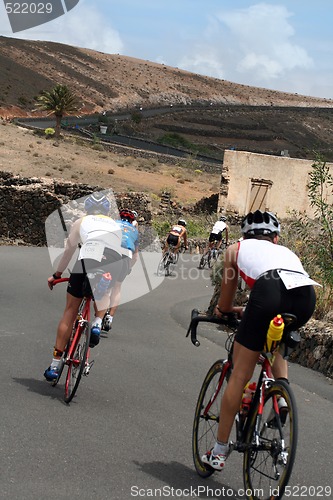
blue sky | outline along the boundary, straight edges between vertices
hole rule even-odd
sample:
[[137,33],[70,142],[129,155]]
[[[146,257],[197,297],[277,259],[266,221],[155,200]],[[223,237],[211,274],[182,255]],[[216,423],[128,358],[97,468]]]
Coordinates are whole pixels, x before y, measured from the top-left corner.
[[0,1],[0,34],[4,36],[27,39],[55,41],[108,53],[117,53],[154,62],[158,62],[201,74],[244,84],[320,97],[333,98],[333,0],[268,0],[264,2],[249,0],[81,0],[77,6],[64,16],[35,28],[13,34],[5,12],[4,4]]

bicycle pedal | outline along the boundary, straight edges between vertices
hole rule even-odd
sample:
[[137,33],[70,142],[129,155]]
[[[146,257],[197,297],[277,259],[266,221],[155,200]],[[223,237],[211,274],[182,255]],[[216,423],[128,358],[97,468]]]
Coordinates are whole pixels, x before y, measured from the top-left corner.
[[88,376],[90,372],[90,370],[92,367],[94,363],[94,360],[92,360],[92,361],[86,364],[84,369],[83,374],[84,376]]

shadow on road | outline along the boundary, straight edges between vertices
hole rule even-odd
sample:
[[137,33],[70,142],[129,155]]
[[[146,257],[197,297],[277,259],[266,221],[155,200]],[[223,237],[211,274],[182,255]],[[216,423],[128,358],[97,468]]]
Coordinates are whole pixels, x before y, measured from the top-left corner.
[[68,406],[64,401],[64,389],[63,385],[58,385],[53,387],[45,381],[41,380],[38,380],[30,378],[17,378],[13,377],[12,380],[17,383],[25,387],[30,391],[49,398],[62,401],[64,405]]
[[178,462],[162,462],[158,461],[154,462],[141,463],[134,461],[134,463],[140,471],[157,479],[165,482],[169,492],[178,490],[177,496],[180,491],[183,491],[185,496],[203,498],[227,498],[235,500],[240,500],[246,497],[241,497],[229,486],[215,480],[213,476],[205,480],[199,477],[194,470]]

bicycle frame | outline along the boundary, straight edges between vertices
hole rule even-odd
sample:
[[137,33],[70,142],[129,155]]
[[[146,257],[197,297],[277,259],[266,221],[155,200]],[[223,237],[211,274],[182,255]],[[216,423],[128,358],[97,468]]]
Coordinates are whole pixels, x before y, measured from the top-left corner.
[[[76,320],[73,326],[73,331],[69,341],[69,349],[65,360],[65,364],[73,363],[76,367],[79,363],[79,361],[73,358],[73,356],[77,343],[79,335],[81,335],[81,330],[85,325],[90,323],[91,313],[91,297],[83,297],[82,301],[80,305],[78,315]],[[90,364],[88,362],[90,351],[90,347],[88,347],[86,366]]]
[[[246,448],[253,446],[254,444],[246,445],[244,441],[247,435],[249,427],[251,421],[251,417],[257,406],[257,402],[259,401],[258,411],[256,416],[255,437],[255,446],[259,447],[259,427],[262,414],[263,414],[265,391],[274,380],[272,372],[272,367],[274,360],[274,356],[268,357],[267,353],[260,353],[257,365],[261,365],[261,370],[258,378],[256,390],[251,403],[248,414],[242,426],[240,416],[240,412],[237,413],[235,418],[236,422],[236,430],[237,442],[232,444],[232,449],[237,451],[244,452]],[[275,412],[279,414],[277,398],[273,396],[273,403]],[[231,362],[228,361],[229,365],[228,368],[231,369]]]

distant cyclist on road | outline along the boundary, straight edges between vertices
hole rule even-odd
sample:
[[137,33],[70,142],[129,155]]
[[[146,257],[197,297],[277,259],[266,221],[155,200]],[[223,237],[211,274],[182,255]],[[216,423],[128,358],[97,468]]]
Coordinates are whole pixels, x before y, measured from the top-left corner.
[[210,251],[216,243],[216,249],[219,249],[221,247],[222,241],[223,232],[225,232],[225,239],[226,245],[228,245],[229,235],[229,227],[226,223],[227,218],[225,216],[221,216],[218,221],[214,224],[209,237],[208,243],[203,254],[204,256]]
[[187,249],[187,238],[186,221],[183,219],[179,219],[177,224],[173,225],[167,237],[165,246],[163,250],[163,254],[165,254],[169,248],[169,246],[173,246],[175,249],[175,254],[177,254],[179,250],[181,243],[182,238],[186,249]]

